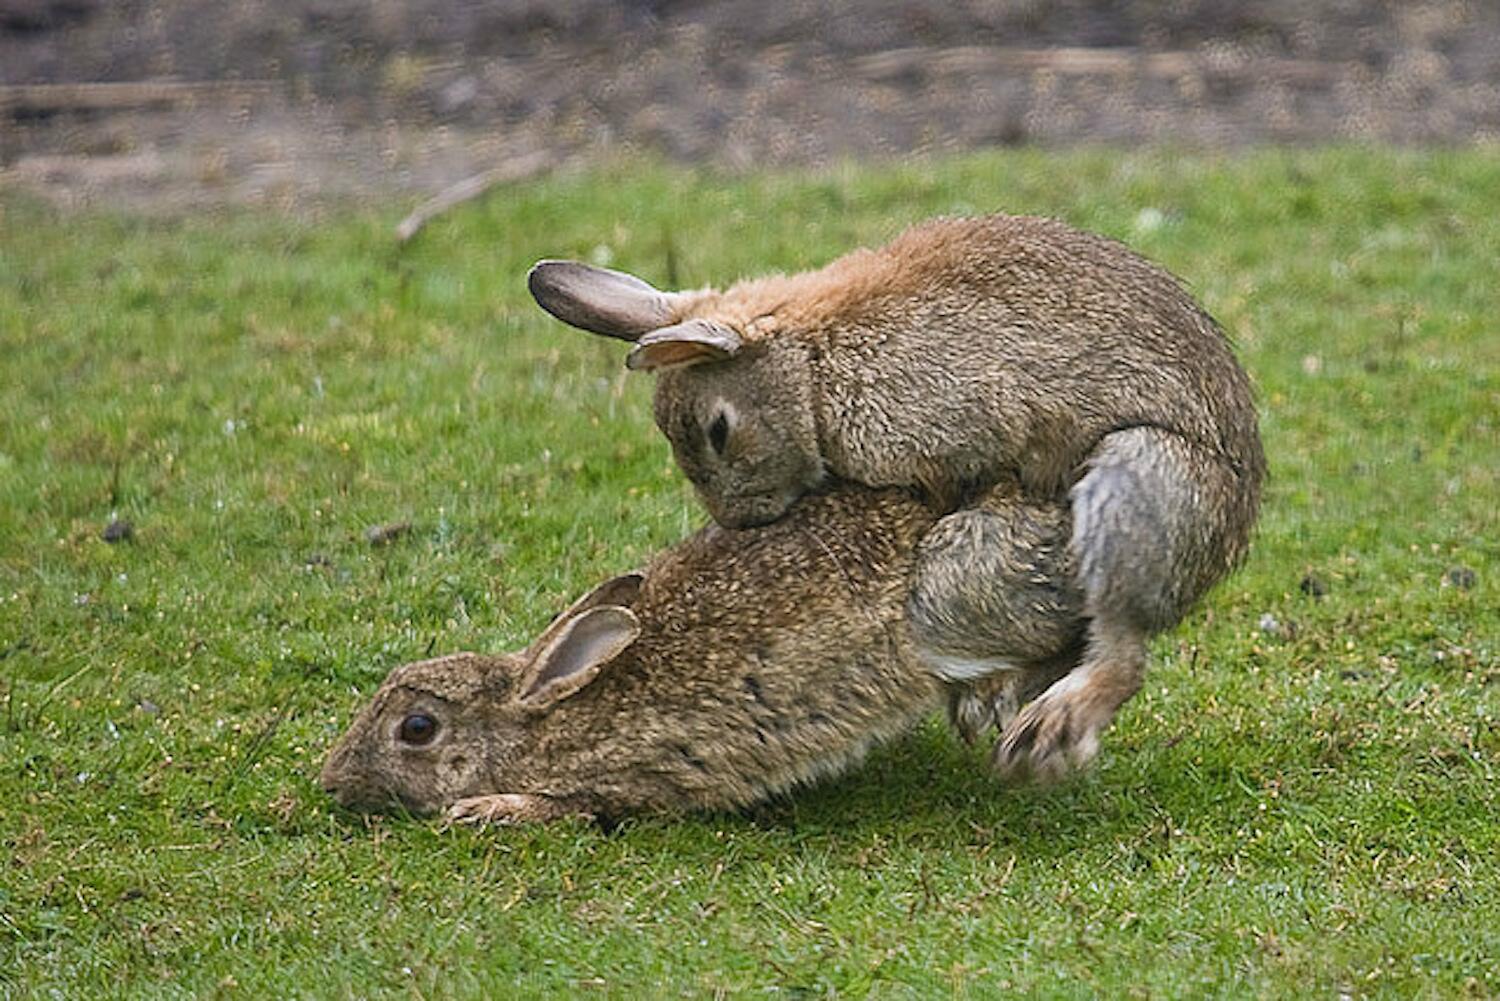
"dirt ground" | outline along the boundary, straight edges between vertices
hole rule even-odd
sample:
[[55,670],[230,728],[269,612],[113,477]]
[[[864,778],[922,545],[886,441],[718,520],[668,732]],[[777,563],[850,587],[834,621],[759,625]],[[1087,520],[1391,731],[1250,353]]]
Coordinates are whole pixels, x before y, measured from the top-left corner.
[[523,159],[559,164],[632,149],[735,169],[772,164],[816,164],[843,157],[898,156],[996,145],[1169,142],[1191,147],[1357,140],[1406,144],[1500,142],[1500,4],[1462,0],[1054,0],[863,0],[766,3],[725,0],[517,0],[491,4],[456,0],[0,0],[0,179],[67,203],[177,209],[226,202],[295,207],[345,197],[417,199],[476,173]]

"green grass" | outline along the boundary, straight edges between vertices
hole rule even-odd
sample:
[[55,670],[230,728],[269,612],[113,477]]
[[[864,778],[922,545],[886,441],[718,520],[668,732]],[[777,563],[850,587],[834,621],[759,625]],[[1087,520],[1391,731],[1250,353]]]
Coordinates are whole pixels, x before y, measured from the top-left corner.
[[[1500,995],[1500,282],[1500,159],[1495,153],[1344,150],[1231,157],[1102,151],[994,154],[909,166],[731,179],[629,162],[496,194],[437,223],[403,251],[388,236],[399,206],[304,222],[243,212],[176,221],[59,215],[14,195],[0,198],[0,917],[0,995],[39,996],[684,996],[1439,997]],[[1184,276],[1235,337],[1258,385],[1273,476],[1253,557],[1196,615],[1156,643],[1147,689],[1126,708],[1094,770],[1055,789],[1005,788],[935,720],[876,754],[854,774],[744,815],[479,832],[334,810],[314,781],[321,754],[391,666],[433,652],[518,645],[581,589],[690,531],[703,519],[649,419],[649,379],[624,374],[620,346],[562,329],[528,302],[523,272],[539,256],[588,257],[682,286],[815,264],[930,214],[998,210],[1048,213],[1121,237]],[[382,548],[364,541],[368,526],[404,520],[411,532]],[[99,535],[114,513],[134,523],[134,538],[110,546]],[[1474,572],[1472,587],[1444,585],[1456,567]],[[1298,586],[1310,574],[1327,585],[1320,599]]]

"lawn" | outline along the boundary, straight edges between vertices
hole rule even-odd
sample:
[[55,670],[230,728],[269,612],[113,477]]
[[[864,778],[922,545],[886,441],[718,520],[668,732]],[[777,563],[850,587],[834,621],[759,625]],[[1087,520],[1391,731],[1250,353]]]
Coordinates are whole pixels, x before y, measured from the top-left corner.
[[[241,210],[183,220],[64,214],[0,191],[0,991],[15,997],[711,996],[1500,997],[1500,156],[1492,149],[1434,152],[1345,149],[1218,156],[1167,152],[1005,152],[907,165],[726,177],[631,160],[492,194],[397,247],[390,230],[406,206],[373,204],[303,220]],[[1257,384],[1272,476],[1252,558],[1178,629],[1156,640],[1147,688],[1127,706],[1090,772],[1053,788],[1005,787],[935,718],[847,776],[745,814],[480,831],[338,811],[315,783],[320,757],[390,668],[435,652],[518,646],[576,594],[699,526],[704,519],[650,419],[650,377],[625,373],[621,346],[563,328],[530,303],[523,275],[537,257],[576,256],[682,286],[816,264],[931,214],[1002,210],[1052,214],[1123,239],[1180,274],[1229,330]]]

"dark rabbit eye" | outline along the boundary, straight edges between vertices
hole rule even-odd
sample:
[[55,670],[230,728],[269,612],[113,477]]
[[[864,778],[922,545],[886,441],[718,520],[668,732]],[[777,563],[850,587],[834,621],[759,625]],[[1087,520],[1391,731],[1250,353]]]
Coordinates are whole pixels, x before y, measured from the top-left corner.
[[727,439],[729,430],[727,417],[721,410],[710,425],[707,434],[709,442],[716,453],[722,456],[727,445]]
[[429,743],[436,735],[438,728],[438,724],[432,717],[422,714],[414,714],[406,716],[400,725],[399,736],[402,741],[409,744],[419,746]]

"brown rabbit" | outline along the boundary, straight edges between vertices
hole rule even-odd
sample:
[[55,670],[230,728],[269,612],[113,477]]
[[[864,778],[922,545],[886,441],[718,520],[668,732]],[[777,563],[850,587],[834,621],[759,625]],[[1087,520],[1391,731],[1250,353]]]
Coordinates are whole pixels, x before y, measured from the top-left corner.
[[[838,773],[873,744],[902,730],[934,705],[942,686],[915,657],[904,614],[915,551],[936,517],[907,491],[849,488],[800,500],[777,524],[745,532],[710,526],[660,555],[647,570],[602,584],[565,612],[526,650],[497,656],[464,653],[397,667],[330,754],[322,771],[322,784],[344,805],[377,807],[397,802],[418,813],[445,809],[456,820],[519,821],[744,806],[802,782]],[[1015,604],[1017,645],[1049,656],[1018,666],[1017,687],[1037,687],[1067,670],[1083,625]],[[1025,575],[1061,573],[1025,551],[1033,539],[1022,532],[1012,557],[1018,587],[1034,586]],[[1059,505],[1053,532],[1066,519]]]
[[[1000,767],[1053,775],[1094,755],[1102,729],[1141,684],[1148,636],[1172,625],[1242,558],[1256,516],[1264,465],[1249,383],[1221,330],[1172,276],[1117,243],[1049,219],[1000,216],[937,220],[913,228],[882,249],[854,251],[817,271],[741,282],[727,289],[664,293],[630,276],[569,262],[541,262],[528,279],[538,304],[568,324],[634,342],[629,367],[660,372],[654,411],[676,457],[716,521],[732,527],[765,524],[830,476],[874,486],[914,485],[949,516],[922,555],[910,621],[924,657],[942,677],[959,681],[986,676],[1008,659],[974,640],[987,634],[985,593],[1004,594],[1000,581],[983,579],[996,522],[975,505],[995,483],[1012,478],[1039,507],[1065,500],[1072,508],[1066,537],[1090,624],[1087,649],[1077,668],[1024,709],[996,749]],[[974,617],[965,622],[942,599],[956,593]]]

